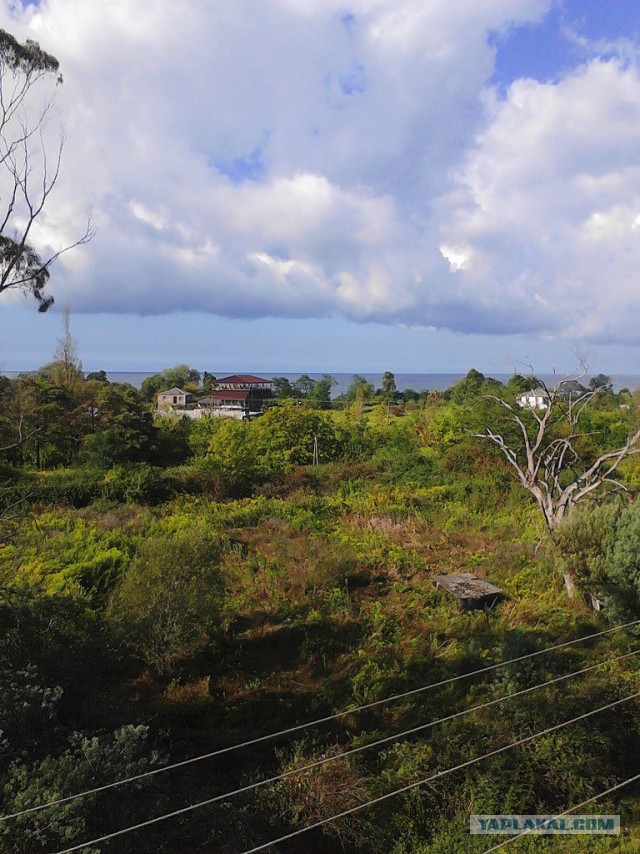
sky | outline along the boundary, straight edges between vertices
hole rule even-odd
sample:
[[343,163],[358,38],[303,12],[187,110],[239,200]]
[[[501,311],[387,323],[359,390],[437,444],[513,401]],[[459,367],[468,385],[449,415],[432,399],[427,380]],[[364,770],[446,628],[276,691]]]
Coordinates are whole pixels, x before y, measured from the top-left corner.
[[[35,249],[46,257],[82,235],[89,215],[96,232],[92,242],[63,254],[51,269],[50,291],[57,304],[45,315],[21,292],[0,293],[0,370],[33,369],[49,360],[62,333],[61,308],[71,306],[72,328],[85,369],[145,371],[185,362],[210,371],[299,371],[508,372],[524,364],[541,373],[571,369],[582,356],[594,372],[640,374],[640,3],[636,0],[325,0],[135,0],[0,1],[0,26],[20,40],[34,39],[59,60],[65,83],[33,92],[31,112],[54,93],[44,141],[54,151],[61,128],[65,139],[60,177],[31,235]],[[0,213],[8,198],[7,177],[0,168]]]

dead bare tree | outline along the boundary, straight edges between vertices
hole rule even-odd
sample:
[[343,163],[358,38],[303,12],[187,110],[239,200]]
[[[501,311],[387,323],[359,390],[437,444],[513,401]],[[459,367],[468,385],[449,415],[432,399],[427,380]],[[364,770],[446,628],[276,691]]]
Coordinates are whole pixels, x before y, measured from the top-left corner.
[[58,180],[65,137],[60,133],[53,158],[47,155],[51,144],[48,123],[53,111],[53,96],[45,95],[44,106],[38,103],[43,87],[62,83],[57,59],[41,49],[37,43],[29,40],[23,45],[7,32],[0,30],[0,293],[12,289],[22,290],[35,298],[39,311],[46,311],[53,303],[53,296],[42,294],[50,275],[50,267],[63,253],[92,239],[94,232],[89,221],[79,239],[42,258],[32,244],[34,226],[41,215]]
[[600,391],[597,387],[590,390],[581,389],[575,396],[568,390],[576,388],[577,382],[587,372],[584,365],[581,372],[565,378],[551,388],[538,380],[546,406],[539,411],[534,407],[526,409],[512,404],[498,396],[490,396],[505,412],[509,425],[516,428],[517,441],[489,426],[484,431],[473,435],[491,442],[497,447],[512,468],[521,484],[533,496],[542,512],[548,529],[553,530],[576,504],[606,485],[617,491],[626,491],[626,487],[614,476],[619,465],[627,456],[640,452],[640,429],[633,432],[622,446],[604,453],[586,462],[582,460],[577,448],[578,443],[588,435],[579,427],[579,420],[584,410]]

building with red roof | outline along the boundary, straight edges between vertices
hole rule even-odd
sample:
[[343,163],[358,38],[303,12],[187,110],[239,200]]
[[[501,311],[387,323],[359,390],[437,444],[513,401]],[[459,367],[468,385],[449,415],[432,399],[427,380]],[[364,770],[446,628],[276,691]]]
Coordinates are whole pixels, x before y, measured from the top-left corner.
[[272,388],[272,381],[249,374],[238,374],[216,379],[213,384],[215,387],[243,388],[263,388],[265,387]]
[[214,415],[224,415],[247,420],[262,414],[265,402],[273,397],[272,381],[249,374],[237,374],[214,380],[211,386],[210,404]]

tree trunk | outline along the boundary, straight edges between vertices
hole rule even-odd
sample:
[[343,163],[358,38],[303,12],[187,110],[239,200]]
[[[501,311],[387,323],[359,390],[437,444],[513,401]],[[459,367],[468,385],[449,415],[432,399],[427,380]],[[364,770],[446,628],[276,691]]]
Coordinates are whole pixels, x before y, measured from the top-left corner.
[[572,575],[569,573],[565,573],[563,576],[565,586],[569,599],[573,599],[575,596],[575,584]]

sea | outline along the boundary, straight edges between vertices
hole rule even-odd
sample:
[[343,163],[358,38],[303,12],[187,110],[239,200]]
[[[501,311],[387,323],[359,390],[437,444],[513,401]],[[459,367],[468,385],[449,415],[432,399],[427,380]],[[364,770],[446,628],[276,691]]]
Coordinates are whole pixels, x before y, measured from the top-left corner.
[[[410,389],[417,391],[443,391],[451,387],[466,375],[466,373],[394,373],[396,384],[399,391]],[[107,372],[107,376],[110,382],[127,383],[140,389],[143,379],[160,372]],[[625,388],[633,391],[640,388],[640,375],[611,375],[615,392]],[[332,373],[331,375],[335,382],[332,392],[332,397],[336,397],[344,393],[353,379],[354,373]],[[256,371],[252,373],[269,380],[276,376],[285,377],[293,382],[306,372],[289,373],[285,372],[273,373]],[[363,372],[358,375],[363,377],[377,388],[381,385],[382,373],[369,373]],[[565,378],[564,375],[539,374],[538,377],[548,385],[552,386]],[[484,375],[505,383],[513,374],[493,373],[487,373]],[[3,375],[14,378],[23,372],[2,371]],[[315,380],[323,378],[324,373],[310,373],[305,374]],[[580,379],[583,384],[588,384],[589,376]],[[229,375],[219,371],[219,376]]]

